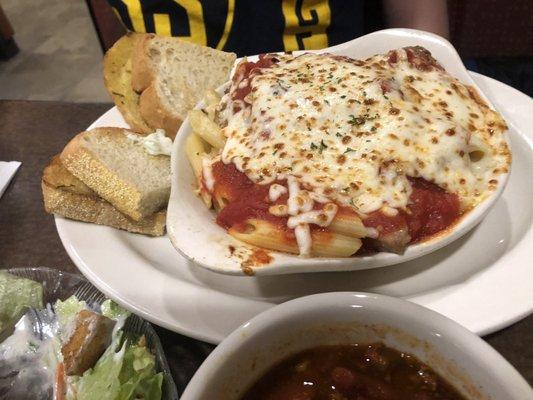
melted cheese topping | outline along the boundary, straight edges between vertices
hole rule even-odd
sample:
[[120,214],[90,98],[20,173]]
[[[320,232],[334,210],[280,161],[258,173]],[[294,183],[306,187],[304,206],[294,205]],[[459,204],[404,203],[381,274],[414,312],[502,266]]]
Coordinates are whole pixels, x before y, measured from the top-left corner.
[[212,169],[212,160],[205,156],[201,158],[202,164],[202,170],[203,180],[207,189],[211,192],[213,191],[215,182]]
[[329,203],[321,210],[315,210],[304,212],[294,216],[290,217],[287,222],[287,226],[292,229],[299,225],[304,224],[315,224],[322,227],[326,227],[330,225],[336,214],[338,210],[338,206],[333,203]]
[[312,243],[312,239],[309,226],[308,224],[301,224],[294,227],[295,236],[299,249],[300,255],[305,257],[310,255],[311,251]]
[[301,212],[307,212],[313,209],[314,201],[310,197],[308,192],[304,190],[300,190],[298,180],[293,176],[288,176],[287,178],[289,197],[287,202],[289,215],[297,215]]
[[[349,205],[362,215],[385,207],[388,212],[407,207],[411,189],[407,176],[421,177],[459,196],[463,208],[473,207],[497,186],[497,176],[508,171],[510,155],[503,133],[506,129],[505,122],[467,87],[439,68],[419,69],[408,58],[407,51],[395,50],[394,62],[386,55],[378,55],[363,61],[323,54],[283,55],[277,57],[279,62],[249,77],[251,91],[244,100],[251,105],[247,107],[242,100],[231,100],[232,88],[222,101],[219,114],[227,141],[222,153],[223,163],[232,162],[256,184],[269,184],[277,180],[288,179],[288,214],[294,216],[311,211],[314,200],[324,203],[331,200],[340,205]],[[296,236],[303,254],[308,247],[305,230],[296,225]]]
[[277,200],[285,193],[287,193],[287,189],[283,186],[278,184],[272,184],[269,188],[269,199],[272,203],[273,202]]

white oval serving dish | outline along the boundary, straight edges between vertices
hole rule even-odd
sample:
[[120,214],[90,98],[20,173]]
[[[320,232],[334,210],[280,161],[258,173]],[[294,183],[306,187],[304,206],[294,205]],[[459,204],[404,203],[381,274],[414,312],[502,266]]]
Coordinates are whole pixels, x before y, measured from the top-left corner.
[[[243,275],[242,263],[253,248],[235,239],[215,223],[215,214],[206,208],[202,201],[195,195],[193,188],[195,180],[184,150],[185,140],[192,131],[187,118],[182,125],[175,139],[171,159],[172,186],[167,215],[167,229],[173,245],[184,256],[201,266],[222,274]],[[397,264],[417,258],[441,248],[461,237],[480,222],[502,193],[508,178],[508,173],[499,178],[499,186],[494,192],[447,231],[421,243],[413,244],[402,255],[383,252],[368,256],[341,258],[304,258],[291,254],[269,251],[273,259],[270,263],[253,267],[253,273],[257,275],[267,275],[312,272],[363,270]],[[421,31],[406,29],[389,29],[370,34],[336,46],[317,51],[349,56],[353,58],[364,58],[393,49],[408,46],[420,45],[428,49],[449,73],[464,83],[473,86],[490,106],[489,101],[469,75],[454,47],[446,40],[436,35]],[[231,252],[230,248],[239,249]]]
[[271,367],[286,357],[303,350],[322,345],[383,342],[387,346],[412,354],[429,366],[470,400],[504,399],[509,400],[524,400],[533,398],[533,391],[520,374],[500,355],[484,341],[460,325],[437,313],[406,301],[385,296],[361,293],[336,292],[309,296],[290,301],[264,312],[242,325],[223,341],[204,362],[193,377],[182,396],[181,400],[239,400],[247,389]]

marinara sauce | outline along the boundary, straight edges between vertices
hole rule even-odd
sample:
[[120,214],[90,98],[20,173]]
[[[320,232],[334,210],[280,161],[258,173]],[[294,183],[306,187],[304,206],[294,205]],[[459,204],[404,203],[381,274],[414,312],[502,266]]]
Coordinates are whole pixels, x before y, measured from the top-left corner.
[[241,400],[450,400],[464,400],[465,398],[428,366],[409,354],[399,352],[380,343],[368,345],[342,345],[317,347],[295,354],[272,368],[248,390]]
[[250,82],[249,78],[255,73],[259,73],[261,69],[268,68],[278,61],[273,55],[261,54],[256,62],[243,62],[239,64],[233,78],[234,84],[237,89],[232,95],[232,100],[244,100],[251,90]]
[[380,237],[404,229],[408,230],[410,237],[410,242],[416,242],[433,235],[449,227],[458,219],[461,214],[459,198],[456,194],[449,193],[438,186],[421,178],[409,178],[412,188],[412,192],[410,196],[407,211],[400,210],[396,216],[388,216],[379,211],[371,213],[363,221],[365,226],[375,228],[378,230]]
[[[213,193],[217,196],[225,199],[227,204],[217,215],[217,223],[226,229],[244,224],[247,220],[256,218],[268,221],[272,223],[282,230],[287,230],[287,217],[277,217],[269,212],[269,207],[272,205],[266,201],[269,191],[269,185],[259,185],[254,183],[243,173],[238,170],[233,163],[225,164],[220,161],[213,164],[213,175],[215,182]],[[278,199],[277,203],[287,202],[288,196],[285,194]]]
[[[377,229],[380,238],[403,229],[410,234],[410,243],[420,241],[445,229],[452,225],[460,215],[460,207],[457,195],[449,193],[437,186],[421,178],[409,178],[412,186],[412,191],[407,211],[400,210],[396,216],[388,216],[379,211],[371,213],[363,221],[365,226]],[[265,220],[270,222],[286,233],[289,239],[293,239],[293,235],[287,227],[287,217],[281,217],[275,216],[269,212],[269,208],[272,204],[267,202],[269,185],[259,185],[254,183],[243,173],[238,170],[233,163],[225,164],[220,161],[213,164],[213,173],[215,180],[214,194],[225,199],[228,204],[217,214],[217,223],[226,229],[233,227],[238,228],[249,219],[254,218]],[[284,194],[273,204],[286,204],[288,195]],[[342,206],[338,212],[352,212],[352,210]],[[314,230],[320,228],[313,225]],[[286,182],[277,182],[284,185]]]

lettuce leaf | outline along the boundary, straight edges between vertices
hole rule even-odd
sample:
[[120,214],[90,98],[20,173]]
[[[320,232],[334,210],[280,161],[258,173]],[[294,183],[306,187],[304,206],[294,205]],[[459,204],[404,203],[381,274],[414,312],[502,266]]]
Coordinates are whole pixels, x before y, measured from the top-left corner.
[[62,340],[66,340],[68,338],[71,329],[75,320],[76,314],[80,311],[85,309],[89,309],[85,301],[78,300],[76,296],[72,295],[72,296],[65,300],[66,301],[57,300],[54,305],[54,309],[57,316],[59,328],[59,335]]
[[155,358],[146,347],[135,345],[125,341],[117,352],[122,332],[120,332],[106,351],[99,360],[93,369],[86,371],[82,377],[77,381],[77,400],[127,400],[131,399],[160,400],[162,394],[161,389],[163,377],[163,373],[156,373],[155,366]]
[[107,299],[102,303],[101,308],[101,314],[111,319],[116,320],[127,318],[130,314],[130,312],[120,306],[111,300]]
[[16,322],[15,320],[21,317],[26,307],[43,308],[43,289],[41,284],[32,280],[12,275],[4,272],[0,272],[0,333],[10,324]]

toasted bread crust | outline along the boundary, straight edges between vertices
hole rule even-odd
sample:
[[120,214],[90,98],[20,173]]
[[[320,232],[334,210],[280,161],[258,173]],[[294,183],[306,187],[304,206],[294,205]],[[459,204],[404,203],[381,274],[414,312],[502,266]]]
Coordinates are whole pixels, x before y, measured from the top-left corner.
[[53,186],[43,180],[41,184],[43,195],[45,209],[48,213],[62,216],[67,218],[95,224],[108,226],[134,233],[138,233],[153,236],[160,236],[164,234],[165,228],[166,213],[164,211],[156,213],[139,221],[133,221],[113,207],[112,205],[99,197],[76,193]]
[[115,325],[115,321],[100,314],[89,310],[83,310],[78,312],[75,318],[75,323],[73,331],[61,348],[61,352],[63,356],[66,376],[80,376],[86,371],[94,366],[99,358],[103,354],[111,340],[112,330]]
[[95,197],[99,197],[96,193],[73,175],[63,166],[60,160],[60,156],[56,155],[52,159],[49,164],[44,170],[42,180],[50,186],[60,189],[75,193]]
[[159,127],[165,130],[165,135],[173,139],[174,139],[183,121],[174,115],[167,112],[165,107],[162,103],[160,97],[157,93],[154,82],[147,87],[141,94],[139,103],[140,109],[140,113],[142,116],[150,125]]
[[[166,86],[165,82],[166,76],[159,63],[169,57],[164,48],[160,48],[158,41],[162,39],[154,34],[146,34],[135,43],[132,55],[132,76],[131,83],[134,90],[140,94],[139,105],[139,112],[145,122],[152,127],[165,129],[167,136],[174,138],[186,116],[186,112],[204,95],[200,91],[215,88],[203,87],[201,90],[193,86],[185,71],[178,70],[174,72],[184,79],[172,94],[167,94],[161,88]],[[201,71],[200,76],[211,75],[220,71],[227,71],[228,76],[236,56],[232,53],[227,53],[190,43],[177,38],[165,39],[166,43],[171,43],[172,48],[178,53],[189,53],[183,68]],[[212,85],[216,86],[224,82],[211,82]],[[173,101],[169,102],[168,96],[173,97]]]
[[[154,47],[152,41],[160,38],[154,34],[137,34],[129,33],[119,40],[107,53],[104,62],[104,78],[106,86],[115,103],[132,129],[141,133],[150,133],[159,128],[165,129],[166,133],[169,137],[174,138],[186,115],[186,111],[193,106],[202,95],[202,89],[196,88],[192,90],[192,85],[185,76],[180,88],[176,92],[182,97],[170,103],[161,90],[160,79],[164,79],[161,68],[152,58],[162,58],[157,42]],[[189,52],[193,49],[194,56],[188,58],[185,64],[189,63],[191,68],[205,69],[202,74],[212,75],[214,72],[225,71],[229,72],[236,56],[231,53],[223,53],[216,50],[192,44],[176,38],[172,38],[172,46],[179,51]],[[207,69],[201,61],[217,59]],[[212,81],[212,85],[216,86],[221,83]],[[183,74],[180,69],[176,74]],[[184,103],[183,98],[190,99]]]
[[[137,144],[129,140],[126,136],[134,133],[124,128],[108,127],[102,127],[83,132],[75,136],[66,146],[60,156],[61,162],[69,172],[82,181],[104,199],[109,202],[120,211],[137,221],[158,211],[166,205],[170,191],[170,180],[169,176],[170,164],[169,157],[162,155],[149,155]],[[144,182],[137,178],[146,172],[151,173],[155,183],[147,192]],[[116,156],[114,151],[129,152],[129,156],[134,157],[138,161],[133,163],[121,156],[120,162],[115,163]],[[109,154],[101,158],[105,153]]]
[[148,56],[147,55],[149,42],[155,37],[155,34],[146,34],[137,40],[133,47],[131,57],[132,69],[131,84],[134,91],[140,93],[146,89],[155,78],[155,72]]
[[97,193],[101,197],[111,203],[120,211],[137,221],[141,220],[145,216],[149,214],[148,212],[143,212],[141,202],[141,194],[133,187],[126,182],[122,180],[105,165],[90,151],[84,147],[83,142],[85,136],[90,134],[95,131],[108,135],[122,135],[123,128],[98,128],[92,131],[84,131],[77,135],[69,142],[60,155],[61,162],[71,173],[86,184]]
[[126,121],[133,130],[142,133],[152,133],[155,129],[146,122],[142,117],[139,111],[139,94],[133,90],[132,83],[132,54],[136,45],[144,39],[145,35],[130,32],[118,40],[105,54],[103,66],[104,83],[108,92]]

